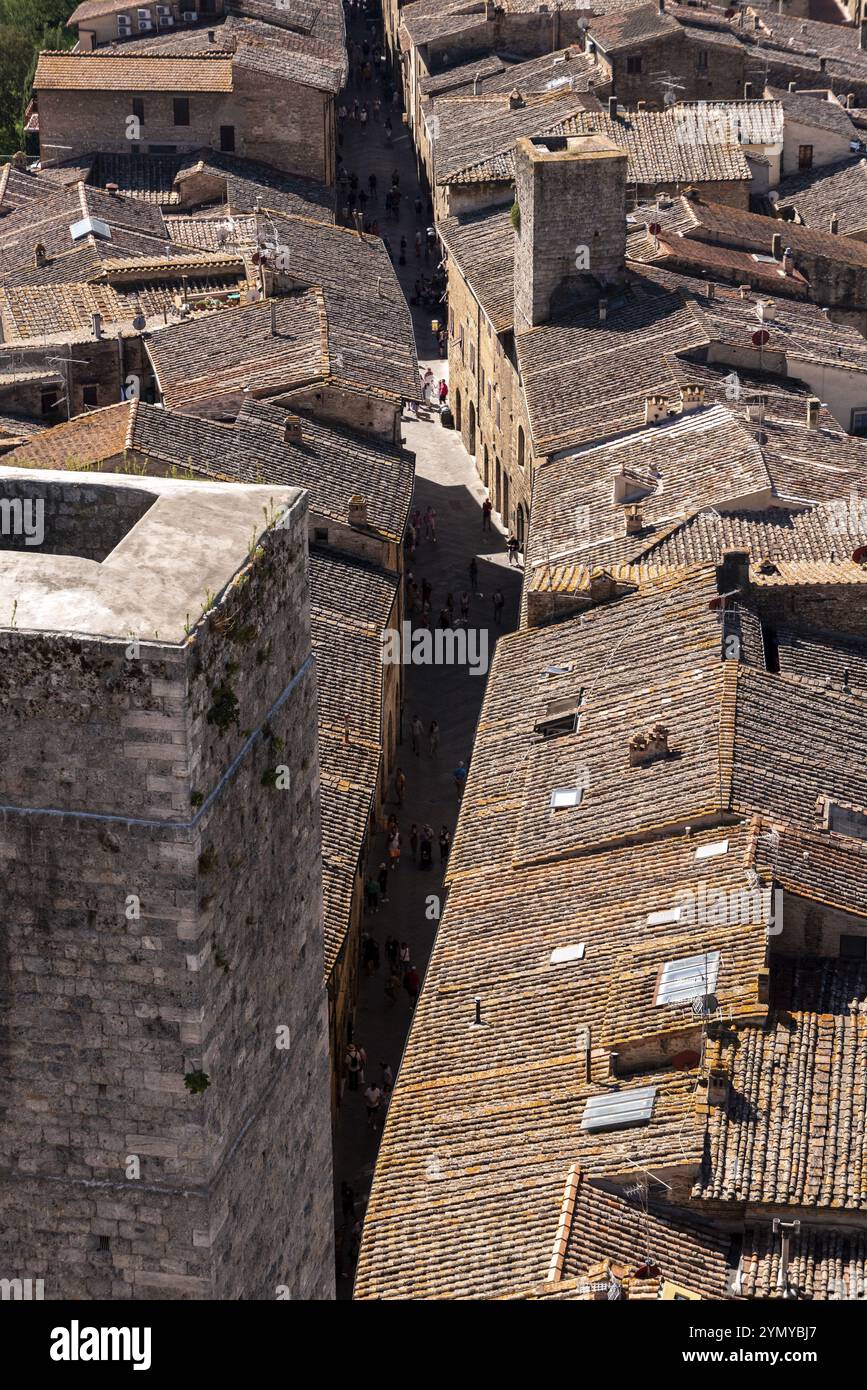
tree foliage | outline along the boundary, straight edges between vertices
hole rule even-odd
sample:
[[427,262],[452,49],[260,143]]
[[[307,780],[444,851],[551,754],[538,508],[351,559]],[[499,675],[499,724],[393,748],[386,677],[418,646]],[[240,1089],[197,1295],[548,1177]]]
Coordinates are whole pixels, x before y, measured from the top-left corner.
[[33,76],[40,48],[59,49],[72,47],[76,38],[75,30],[66,29],[66,22],[75,7],[74,0],[0,0],[0,157],[5,158],[22,147],[24,114],[31,95]]

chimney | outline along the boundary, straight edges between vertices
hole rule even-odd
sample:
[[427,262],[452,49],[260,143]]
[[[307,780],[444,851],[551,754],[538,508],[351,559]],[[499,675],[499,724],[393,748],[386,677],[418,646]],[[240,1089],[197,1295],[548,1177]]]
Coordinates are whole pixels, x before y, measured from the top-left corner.
[[517,109],[523,107],[525,103],[521,94],[517,89],[513,89],[509,95],[508,101],[510,109]]
[[514,146],[515,196],[521,213],[514,244],[514,321],[518,331],[547,322],[554,313],[580,303],[596,313],[600,294],[608,297],[609,287],[622,280],[625,269],[626,231],[626,151],[601,134],[589,134],[573,138],[544,136],[519,139]]
[[83,53],[88,52],[92,52],[94,48],[95,33],[92,31],[78,30],[78,51]]
[[867,48],[867,19],[861,19],[859,26],[859,49],[863,49]]
[[363,526],[367,526],[367,499],[355,493],[349,500],[348,519],[350,525]]
[[207,39],[209,44],[214,44],[216,41],[216,32],[213,30],[207,30]]
[[302,443],[302,423],[300,417],[288,412],[284,426],[284,442],[289,443]]
[[708,1071],[707,1094],[707,1105],[718,1107],[723,1106],[727,1103],[730,1087],[730,1078],[728,1069],[724,1066],[711,1066]]
[[741,284],[738,289],[741,300],[746,300],[749,298],[750,290],[750,286],[746,284]]
[[45,246],[42,242],[37,242],[34,247],[34,264],[36,268],[40,268],[46,265],[48,259]]
[[608,99],[608,112],[609,118],[613,120],[617,118],[618,108],[618,101],[616,95],[610,95]]
[[753,96],[753,86],[751,82],[746,82],[744,86],[744,100],[751,100]]
[[665,0],[658,0],[658,11],[661,15],[665,13]]
[[723,551],[721,563],[716,568],[717,587],[719,594],[728,594],[734,591],[746,591],[749,586],[749,573],[750,555],[748,551],[739,549],[728,549]]
[[98,313],[93,313],[91,316],[91,327],[94,338],[99,340],[102,336],[102,316]]
[[788,90],[791,94],[797,91],[797,85],[795,81],[790,81],[788,84]]
[[659,759],[669,757],[669,732],[662,724],[657,724],[647,731],[642,733],[637,733],[630,738],[628,747],[629,763],[630,767],[645,766]]
[[705,404],[705,390],[702,385],[688,384],[681,389],[681,414],[687,414],[703,408]]
[[631,504],[625,507],[625,532],[626,536],[633,536],[641,534],[644,528],[643,516],[640,504]]
[[829,222],[829,229],[830,233],[835,235],[838,234],[839,228],[839,221],[838,214],[835,212],[831,214]]
[[272,336],[277,336],[277,319],[276,300],[271,299],[270,304],[270,332]]
[[608,310],[608,300],[603,296],[601,296],[598,302],[598,321],[602,323],[606,322]]
[[846,97],[845,105],[847,109],[852,109],[855,105],[855,93],[849,92]]
[[787,275],[791,275],[794,270],[794,264],[792,248],[788,247],[783,251],[782,264],[783,271]]
[[485,17],[486,21],[492,21],[495,17],[495,7],[494,0],[486,0],[485,7]]
[[774,258],[778,260],[782,258],[782,234],[776,231],[772,236],[771,253]]
[[110,182],[105,185],[105,192],[112,196],[117,196],[120,190],[118,184]]
[[807,398],[806,409],[806,420],[807,428],[811,430],[817,430],[819,427],[819,420],[821,405],[820,399],[811,396]]
[[662,394],[653,394],[645,397],[644,408],[645,425],[650,425],[667,418],[668,412],[667,400]]
[[643,99],[639,99],[637,103],[637,110],[643,113],[646,108],[646,101]]
[[790,1294],[788,1276],[790,1258],[791,1238],[799,1234],[800,1230],[800,1220],[785,1221],[781,1218],[773,1218],[772,1227],[773,1234],[780,1236],[780,1255],[777,1282],[777,1288],[782,1290],[782,1298],[796,1297],[794,1290]]
[[820,63],[820,71],[823,72],[826,70],[827,61],[827,57],[823,56],[819,59]]

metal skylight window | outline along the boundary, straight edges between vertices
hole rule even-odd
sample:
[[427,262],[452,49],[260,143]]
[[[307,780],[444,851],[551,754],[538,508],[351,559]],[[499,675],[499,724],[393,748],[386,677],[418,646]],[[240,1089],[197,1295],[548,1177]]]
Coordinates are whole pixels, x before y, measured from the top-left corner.
[[583,789],[578,787],[558,788],[551,792],[550,805],[552,809],[563,809],[580,805],[583,795]]
[[583,959],[585,954],[585,943],[577,943],[577,944],[556,948],[551,952],[549,964],[553,965],[573,962]]
[[695,853],[695,860],[699,861],[720,856],[727,854],[729,842],[726,838],[725,840],[708,843],[697,847]]
[[556,699],[548,702],[544,717],[534,725],[534,732],[541,733],[546,739],[560,735],[573,733],[577,731],[580,716],[579,712],[583,702],[583,688],[576,697],[572,696]]
[[682,906],[678,906],[668,909],[659,910],[648,913],[646,920],[647,925],[653,926],[658,925],[667,925],[675,923],[680,920],[683,910]]
[[657,1087],[650,1086],[593,1096],[587,1100],[581,1123],[582,1130],[593,1132],[628,1128],[649,1123],[652,1116]]
[[88,235],[92,234],[106,240],[112,240],[112,230],[107,223],[100,219],[88,216],[70,225],[70,235],[72,240],[76,241]]
[[665,964],[660,975],[654,1005],[688,1002],[698,997],[712,994],[715,990],[719,971],[720,954],[717,950],[674,960]]

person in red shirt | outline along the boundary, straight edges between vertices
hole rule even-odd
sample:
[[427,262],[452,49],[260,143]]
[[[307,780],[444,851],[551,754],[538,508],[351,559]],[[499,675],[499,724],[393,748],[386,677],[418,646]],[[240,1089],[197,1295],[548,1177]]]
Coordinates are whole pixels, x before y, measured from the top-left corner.
[[414,1009],[417,1001],[420,989],[420,978],[417,972],[411,964],[406,971],[403,978],[403,985],[409,998],[411,1008]]

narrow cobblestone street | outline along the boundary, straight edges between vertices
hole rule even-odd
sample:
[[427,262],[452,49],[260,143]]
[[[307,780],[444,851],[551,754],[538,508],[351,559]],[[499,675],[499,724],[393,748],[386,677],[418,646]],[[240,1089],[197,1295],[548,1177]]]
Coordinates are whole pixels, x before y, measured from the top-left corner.
[[[397,814],[402,843],[400,868],[389,876],[387,901],[364,920],[380,949],[379,971],[362,975],[354,1038],[367,1054],[366,1081],[381,1081],[381,1062],[391,1067],[396,1077],[412,1019],[410,1000],[402,987],[394,1004],[384,992],[389,973],[384,943],[389,935],[408,945],[412,963],[423,980],[438,923],[428,913],[443,906],[443,867],[437,842],[443,824],[453,836],[460,803],[452,773],[462,759],[469,763],[474,732],[487,677],[471,675],[466,666],[405,666],[404,716],[398,765],[407,777],[403,805],[398,805],[393,785],[385,812]],[[404,413],[404,440],[416,456],[415,508],[437,512],[437,541],[421,540],[412,570],[419,584],[426,578],[432,587],[432,614],[434,619],[450,592],[457,608],[462,591],[470,588],[469,563],[476,556],[479,575],[469,610],[469,627],[487,629],[489,662],[499,632],[511,630],[517,622],[521,572],[508,564],[504,535],[497,525],[483,534],[481,504],[487,493],[456,432],[441,427],[438,410],[421,410],[418,421]],[[380,233],[386,235],[408,303],[419,271],[413,246],[417,226],[425,236],[427,216],[417,221],[414,205],[418,191],[427,209],[427,189],[419,189],[413,148],[398,108],[393,108],[394,143],[386,143],[383,106],[380,122],[369,121],[365,129],[351,117],[343,123],[342,157],[348,171],[357,173],[360,188],[367,188],[370,173],[376,175],[378,203],[366,213],[378,217]],[[338,1232],[338,1298],[351,1297],[357,1243],[341,1209],[340,1184],[347,1181],[356,1194],[356,1219],[362,1221],[385,1113],[383,1107],[375,1130],[368,1126],[362,1084],[357,1091],[344,1090],[335,1143],[336,1212]],[[413,305],[412,310],[420,367],[432,367],[435,381],[448,376],[447,363],[440,359],[430,320],[446,318],[445,305],[439,312]],[[433,864],[423,871],[410,855],[410,825],[428,822],[434,831]],[[425,737],[419,756],[411,750],[411,723],[417,714],[427,731],[433,719],[440,725],[440,747],[432,758]],[[400,176],[401,214],[398,222],[385,217],[384,200],[395,168]],[[381,82],[350,85],[345,97],[348,107],[355,98],[384,99]],[[379,833],[367,871],[373,878],[387,857],[385,833]],[[505,599],[501,628],[494,623],[492,594],[499,586]],[[368,31],[358,18],[349,25],[350,37],[360,43]],[[398,265],[400,236],[407,238],[407,266]],[[431,275],[435,258],[420,269]]]

